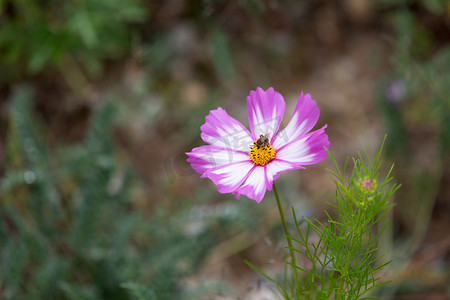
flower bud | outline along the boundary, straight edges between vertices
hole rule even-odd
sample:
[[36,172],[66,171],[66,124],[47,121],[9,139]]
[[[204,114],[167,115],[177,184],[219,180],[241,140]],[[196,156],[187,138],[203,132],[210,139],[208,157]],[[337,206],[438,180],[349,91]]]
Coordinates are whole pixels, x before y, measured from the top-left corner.
[[377,188],[377,184],[375,179],[371,179],[371,178],[366,177],[359,180],[358,185],[361,191],[366,194],[370,194],[374,192],[375,192],[376,188]]

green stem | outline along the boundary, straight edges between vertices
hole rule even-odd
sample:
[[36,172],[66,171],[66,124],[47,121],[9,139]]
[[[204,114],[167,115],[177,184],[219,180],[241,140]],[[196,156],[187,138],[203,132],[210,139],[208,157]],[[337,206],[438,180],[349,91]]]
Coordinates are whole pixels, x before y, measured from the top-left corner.
[[280,215],[286,236],[290,252],[291,259],[291,263],[294,265],[293,268],[295,276],[295,285],[297,288],[298,284],[298,273],[296,267],[296,262],[295,255],[293,249],[292,242],[290,238],[290,234],[286,223],[279,196],[275,183],[273,183],[273,189],[277,203]]
[[[344,267],[341,271],[341,275],[340,282],[338,290],[336,294],[336,299],[339,300],[344,298],[342,296],[344,292],[345,285],[347,281],[348,277],[348,271],[350,264],[350,262],[354,259],[353,255],[353,251],[349,251],[349,253]],[[355,237],[361,235],[362,228],[360,227],[360,223],[361,225],[363,220],[362,220],[364,212],[359,209],[358,208],[357,213],[357,214],[355,226],[357,227],[350,232],[351,236],[351,239],[349,244],[351,249],[353,250],[356,242]]]

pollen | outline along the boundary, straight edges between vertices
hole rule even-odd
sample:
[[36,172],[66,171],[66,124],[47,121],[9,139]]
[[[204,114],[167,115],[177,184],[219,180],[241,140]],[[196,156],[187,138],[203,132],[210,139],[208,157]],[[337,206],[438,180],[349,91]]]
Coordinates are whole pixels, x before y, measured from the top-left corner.
[[268,145],[258,146],[257,145],[254,141],[249,152],[250,157],[252,162],[257,165],[263,166],[267,164],[275,158],[276,153],[269,141]]

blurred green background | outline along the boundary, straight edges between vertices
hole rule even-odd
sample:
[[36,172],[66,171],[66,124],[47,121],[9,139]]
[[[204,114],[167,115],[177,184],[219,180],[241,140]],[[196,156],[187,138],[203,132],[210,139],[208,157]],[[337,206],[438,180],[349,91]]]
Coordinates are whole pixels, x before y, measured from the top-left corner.
[[[229,194],[220,194],[209,180],[203,179],[189,167],[184,153],[201,144],[200,127],[209,111],[220,106],[247,126],[246,95],[258,86],[265,89],[271,86],[283,94],[288,106],[283,122],[286,126],[301,91],[311,93],[322,111],[317,127],[327,123],[331,149],[340,163],[363,148],[374,154],[384,134],[388,134],[384,160],[395,165],[395,177],[402,187],[396,194],[396,204],[382,247],[394,261],[380,276],[392,282],[374,295],[383,299],[449,299],[450,290],[449,248],[450,200],[450,1],[446,0],[263,0],[179,0],[157,1],[131,0],[0,0],[0,239],[0,299],[273,299],[269,285],[243,263],[245,258],[275,276],[282,271],[283,233],[271,191],[259,205],[245,197],[239,201]],[[324,168],[333,168],[328,158],[320,164],[279,176],[278,186],[286,206],[295,206],[298,216],[324,217],[323,210],[334,185]]]

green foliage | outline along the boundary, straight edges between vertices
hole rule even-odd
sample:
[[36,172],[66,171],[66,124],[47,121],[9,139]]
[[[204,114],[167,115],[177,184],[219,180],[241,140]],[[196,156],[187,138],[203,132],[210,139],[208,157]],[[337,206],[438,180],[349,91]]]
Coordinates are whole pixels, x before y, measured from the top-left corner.
[[51,151],[45,139],[45,129],[32,112],[33,92],[29,87],[23,86],[17,89],[11,100],[6,157],[6,172],[0,182],[0,270],[0,299],[131,299],[135,296],[146,299],[192,299],[188,295],[204,295],[225,288],[214,284],[185,287],[182,280],[196,272],[219,239],[218,232],[227,232],[234,220],[247,220],[248,215],[228,215],[220,213],[210,218],[197,217],[196,221],[204,224],[190,233],[185,225],[192,221],[192,204],[179,206],[169,211],[161,207],[146,215],[133,208],[132,194],[140,189],[140,183],[128,162],[120,158],[111,134],[118,110],[117,104],[110,100],[103,101],[95,108],[87,134],[83,140],[71,146],[53,146]]
[[64,68],[75,68],[78,63],[91,74],[96,75],[101,72],[103,60],[116,57],[130,48],[132,36],[130,30],[130,25],[144,21],[147,13],[139,0],[121,1],[117,0],[59,1],[21,0],[19,1],[0,1],[0,11],[2,18],[0,25],[0,50],[2,54],[0,62],[4,67],[5,80],[12,76],[23,76],[22,72],[29,73],[37,73],[49,66],[55,66],[64,72]]
[[214,28],[209,32],[208,48],[212,63],[215,71],[218,77],[219,81],[224,81],[234,77],[235,73],[234,61],[233,61],[229,45],[228,39],[224,32],[218,28]]
[[435,13],[444,13],[447,8],[448,4],[448,0],[378,0],[378,5],[382,7],[403,6],[409,5],[412,4],[418,4],[422,6]]
[[[450,63],[450,48],[446,40],[442,41],[438,32],[424,22],[424,17],[408,7],[406,4],[418,4],[426,8],[433,13],[435,18],[445,18],[448,13],[448,1],[435,0],[433,1],[404,1],[403,5],[393,10],[390,14],[390,20],[394,31],[392,48],[393,52],[391,59],[391,69],[382,80],[378,93],[378,99],[383,117],[386,121],[386,125],[389,136],[387,143],[388,153],[397,160],[401,158],[408,143],[416,138],[415,134],[419,131],[419,127],[435,127],[438,138],[438,148],[445,157],[449,150],[449,121],[450,101],[448,86],[450,79],[449,67]],[[394,97],[390,92],[400,81],[402,88]],[[379,1],[390,5],[399,4],[397,1]]]
[[[402,249],[394,259],[399,265],[408,264],[414,259],[414,254],[422,245],[433,219],[433,213],[439,213],[435,206],[439,199],[445,199],[446,187],[446,167],[450,158],[450,90],[448,86],[450,79],[450,53],[448,29],[449,0],[408,0],[400,1],[384,0],[389,8],[388,15],[392,30],[390,65],[380,82],[377,93],[377,102],[388,134],[386,155],[397,163],[396,177],[402,178],[402,183],[405,188],[399,191],[396,214],[397,229],[401,228],[402,242],[396,247]],[[402,282],[398,282],[398,287],[391,285],[386,289],[386,293],[394,294],[395,289],[401,289]],[[430,19],[434,19],[437,23],[429,23]]]
[[330,151],[329,153],[335,164],[337,171],[329,171],[336,186],[336,192],[334,196],[335,203],[329,203],[335,210],[335,214],[325,212],[328,220],[324,222],[304,218],[304,223],[299,223],[294,209],[292,209],[296,227],[299,237],[288,236],[294,243],[293,250],[302,258],[295,263],[285,262],[300,272],[299,281],[295,281],[296,277],[286,272],[284,282],[277,281],[250,264],[254,268],[275,284],[280,295],[287,299],[374,299],[366,295],[372,290],[387,283],[379,282],[380,278],[375,274],[390,262],[383,262],[384,254],[378,253],[379,240],[387,224],[386,214],[393,206],[388,200],[399,187],[398,185],[389,185],[392,166],[383,181],[379,176],[381,148],[374,162],[366,155],[367,163],[365,164],[362,155],[353,160],[354,166],[350,176],[345,176],[348,159],[343,170],[340,170]]

